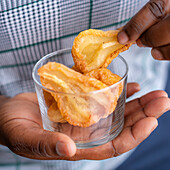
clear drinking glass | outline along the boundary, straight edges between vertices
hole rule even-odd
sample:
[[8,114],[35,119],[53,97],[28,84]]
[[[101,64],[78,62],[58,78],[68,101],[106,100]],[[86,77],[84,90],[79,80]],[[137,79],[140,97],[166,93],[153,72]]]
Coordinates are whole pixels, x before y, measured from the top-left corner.
[[[97,119],[96,123],[95,123],[88,127],[84,127],[74,126],[66,122],[62,123],[58,123],[54,121],[52,121],[48,115],[48,110],[51,104],[51,99],[47,100],[44,96],[51,93],[52,91],[46,88],[41,84],[39,75],[37,73],[38,69],[45,64],[49,62],[57,62],[63,64],[71,69],[74,64],[71,53],[71,49],[64,49],[48,54],[38,61],[34,67],[32,75],[33,75],[34,82],[39,104],[44,129],[51,131],[63,133],[67,135],[75,141],[77,148],[81,149],[82,148],[90,148],[104,144],[114,139],[122,131],[124,123],[124,115],[126,95],[126,90],[128,67],[126,61],[120,56],[116,57],[108,67],[111,72],[118,75],[123,78],[118,82],[113,85],[101,90],[94,91],[86,93],[78,94],[69,94],[58,92],[58,96],[59,95],[70,97],[70,98],[79,100],[79,98],[85,98],[87,102],[87,108],[93,116]],[[118,96],[117,104],[115,110],[109,114],[106,113],[111,106],[113,102],[112,101],[113,97],[111,100],[104,100],[106,93],[110,93],[114,96]],[[101,103],[104,101],[106,103]],[[57,93],[53,91],[53,93]]]

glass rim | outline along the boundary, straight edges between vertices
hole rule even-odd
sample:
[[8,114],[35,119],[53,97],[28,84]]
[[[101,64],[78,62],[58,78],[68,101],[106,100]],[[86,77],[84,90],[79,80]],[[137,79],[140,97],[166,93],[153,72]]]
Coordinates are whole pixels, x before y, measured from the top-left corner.
[[43,57],[37,62],[33,68],[32,73],[32,75],[34,82],[35,83],[43,89],[45,89],[47,91],[58,94],[76,95],[85,94],[85,95],[89,94],[91,94],[89,95],[98,93],[103,92],[106,90],[110,89],[114,87],[120,83],[127,77],[128,71],[129,70],[128,65],[125,59],[120,55],[117,56],[116,59],[117,57],[122,60],[126,67],[126,69],[125,73],[120,80],[112,85],[102,89],[88,92],[87,93],[83,92],[82,92],[78,94],[69,93],[61,92],[57,92],[47,88],[42,85],[36,78],[36,69],[42,61],[46,60],[46,59],[51,57],[55,55],[61,54],[65,52],[71,52],[71,48],[67,48],[65,49],[58,50],[48,54]]

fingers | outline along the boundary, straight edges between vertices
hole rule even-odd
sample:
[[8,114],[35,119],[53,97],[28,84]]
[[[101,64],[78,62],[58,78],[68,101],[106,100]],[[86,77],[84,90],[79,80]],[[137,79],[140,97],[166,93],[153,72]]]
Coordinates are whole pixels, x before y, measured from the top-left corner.
[[70,159],[75,160],[80,160],[84,159],[91,160],[101,160],[110,158],[114,156],[115,152],[115,151],[112,145],[112,142],[109,142],[105,144],[100,146],[88,149],[78,149],[76,155]]
[[170,99],[166,97],[162,97],[155,99],[148,103],[144,108],[144,112],[146,116],[158,118],[164,113],[168,111],[170,108]]
[[166,15],[170,10],[170,5],[169,0],[151,0],[127,23],[123,29],[118,35],[118,39],[119,43],[123,44],[130,43],[137,40],[146,30],[166,16]]
[[[9,101],[4,104],[0,111],[3,113],[7,113],[2,115],[1,118],[1,123],[2,121],[4,116],[4,122],[5,121],[9,119],[11,120],[15,119],[26,119],[31,121],[32,120],[41,126],[42,126],[42,124],[41,117],[39,109],[38,104],[34,103],[34,100],[33,102],[28,100],[23,99],[23,97],[20,98],[18,94],[16,97],[9,99]],[[12,107],[12,111],[11,113],[11,109]],[[29,96],[30,95],[26,96],[29,97]]]
[[107,145],[103,145],[100,147],[95,148],[86,150],[79,151],[77,152],[79,159],[94,159],[96,160],[109,158],[113,156],[117,156],[130,150],[134,148],[138,145],[150,135],[153,130],[157,127],[158,123],[156,118],[160,116],[165,112],[170,109],[170,100],[167,96],[167,94],[163,91],[156,91],[148,94],[140,98],[140,102],[139,109],[143,108],[143,109],[128,115],[125,120],[125,124],[124,129],[118,137],[112,141],[112,148],[109,143]]
[[[76,146],[72,139],[67,136],[61,133],[55,132],[46,131],[42,129],[41,129],[32,123],[25,120],[25,124],[28,127],[23,127],[21,131],[21,128],[15,129],[14,133],[11,139],[10,143],[8,143],[8,147],[14,152],[22,156],[34,159],[61,159],[61,157],[72,157],[76,152]],[[17,138],[17,136],[22,136],[22,138]],[[24,120],[22,120],[22,126],[23,126],[23,122]],[[19,140],[21,139],[22,141]]]
[[140,85],[137,83],[128,83],[127,86],[127,98],[131,96],[135,93],[139,91],[140,91]]
[[143,108],[133,113],[128,115],[129,116],[126,116],[125,120],[125,124],[124,126],[126,127],[134,125],[134,124],[140,120],[145,118],[148,117],[153,117],[158,118],[164,113],[170,109],[170,99],[166,97],[158,97],[160,98],[156,98],[147,103]]
[[167,93],[166,92],[161,90],[156,90],[158,91],[154,91],[147,94],[138,99],[133,100],[127,103],[126,102],[125,111],[125,116],[126,116],[135,112],[141,109],[148,103],[154,99],[164,97],[168,97]]
[[115,149],[115,156],[119,155],[120,154],[124,153],[134,148],[138,145],[150,135],[153,130],[157,127],[158,123],[156,119],[157,118],[152,117],[148,117],[139,121],[131,127],[129,127],[125,128],[119,136],[114,140],[112,142]]
[[72,139],[65,135],[60,133],[47,131],[43,130],[41,124],[42,126],[40,115],[38,104],[36,104],[36,97],[34,93],[28,93],[24,94],[20,94],[9,100],[9,102],[5,103],[1,109],[1,113],[5,113],[1,115],[1,131],[3,132],[3,136],[5,145],[9,147],[12,151],[19,155],[34,159],[63,159],[67,157],[68,159],[76,153],[76,146]]
[[[169,44],[170,44],[170,15],[167,16],[167,17],[156,24],[154,25],[146,31],[144,33],[140,38],[141,41],[143,45],[150,47],[158,47],[163,46]],[[138,42],[137,43],[138,45]]]
[[151,50],[151,53],[153,57],[154,58],[158,60],[170,60],[170,44],[162,47],[154,48]]

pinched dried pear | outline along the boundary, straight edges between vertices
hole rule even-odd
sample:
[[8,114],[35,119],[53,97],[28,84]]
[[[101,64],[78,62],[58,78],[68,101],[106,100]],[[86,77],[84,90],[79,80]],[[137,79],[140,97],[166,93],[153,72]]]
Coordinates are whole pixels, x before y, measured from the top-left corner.
[[48,111],[48,116],[50,120],[54,122],[65,123],[66,121],[66,119],[65,121],[61,114],[58,107],[56,102],[53,102],[49,108]]
[[86,73],[92,70],[100,68],[105,68],[111,63],[113,59],[119,55],[119,53],[120,53],[128,49],[132,44],[123,45],[118,43],[117,38],[117,37],[119,30],[108,31],[104,31],[98,30],[90,29],[80,33],[75,39],[73,45],[72,49],[72,53],[73,59],[75,63],[75,67],[83,73]]
[[[101,118],[106,117],[111,114],[116,104],[114,98],[111,91],[107,85],[96,79],[81,74],[61,64],[53,62],[49,62],[43,66],[38,70],[38,74],[40,75],[40,79],[43,86],[53,91],[51,94],[57,102],[59,110],[60,110],[61,114],[65,120],[71,124],[76,126],[87,127],[99,121]],[[98,90],[101,92],[93,93],[89,93]]]

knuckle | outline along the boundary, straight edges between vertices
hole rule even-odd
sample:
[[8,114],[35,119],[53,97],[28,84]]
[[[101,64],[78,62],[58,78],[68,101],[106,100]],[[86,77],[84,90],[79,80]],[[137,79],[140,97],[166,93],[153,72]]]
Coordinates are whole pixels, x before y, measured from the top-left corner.
[[134,19],[132,19],[132,22],[130,26],[132,30],[133,28],[133,32],[134,31],[139,34],[141,33],[143,26],[144,25],[140,24],[142,23]]
[[48,144],[48,140],[46,135],[47,134],[43,132],[41,135],[41,138],[39,139],[37,139],[35,147],[32,148],[32,153],[34,153],[39,156],[44,157],[52,157],[52,156],[54,152],[53,150],[52,152],[52,150],[49,143]]
[[150,11],[156,20],[159,19],[163,19],[161,18],[165,17],[166,13],[166,4],[165,0],[150,0],[152,1],[148,2],[148,7]]
[[130,40],[134,40],[134,39],[138,38],[138,37],[142,32],[143,27],[142,22],[141,23],[138,19],[137,21],[136,18],[132,18],[130,22],[127,26],[127,27],[124,28],[124,30],[127,34],[130,39]]
[[48,158],[52,157],[51,151],[49,145],[46,141],[47,140],[42,140],[38,138],[39,139],[33,139],[26,142],[25,142],[22,140],[17,140],[15,139],[10,142],[8,146],[10,150],[11,149],[14,153],[21,155],[24,154],[29,156],[29,155],[33,156],[44,157]]
[[45,141],[38,141],[37,145],[35,148],[34,147],[32,152],[42,157],[51,157],[50,153],[49,155],[47,149],[47,144],[43,142]]

